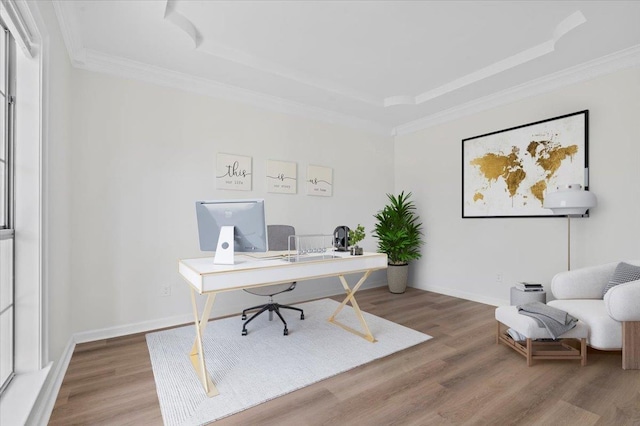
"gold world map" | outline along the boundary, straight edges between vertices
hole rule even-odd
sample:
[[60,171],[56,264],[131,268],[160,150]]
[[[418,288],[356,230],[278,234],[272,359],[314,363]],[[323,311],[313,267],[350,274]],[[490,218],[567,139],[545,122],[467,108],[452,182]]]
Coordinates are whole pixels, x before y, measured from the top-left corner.
[[[470,164],[477,167],[490,186],[492,182],[503,179],[510,197],[512,198],[522,190],[520,186],[527,176],[520,153],[520,148],[512,146],[510,153],[488,153],[480,157],[471,160]],[[578,150],[578,145],[561,146],[558,142],[547,140],[531,141],[527,146],[526,151],[534,161],[536,166],[542,170],[542,177],[526,189],[542,204],[544,200],[544,194],[548,184],[566,159],[572,160]],[[479,190],[474,193],[473,202],[484,200],[483,191]]]

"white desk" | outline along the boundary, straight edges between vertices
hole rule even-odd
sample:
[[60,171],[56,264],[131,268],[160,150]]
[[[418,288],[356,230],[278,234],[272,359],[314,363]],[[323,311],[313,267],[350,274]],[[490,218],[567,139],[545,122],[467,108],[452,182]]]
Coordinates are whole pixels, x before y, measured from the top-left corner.
[[[191,286],[192,303],[196,333],[196,338],[190,354],[192,364],[209,397],[216,396],[218,392],[210,378],[206,368],[202,339],[217,293],[289,282],[336,276],[340,279],[346,294],[345,298],[333,314],[329,317],[328,321],[371,342],[376,342],[366,323],[354,295],[373,271],[387,268],[387,254],[369,253],[354,257],[345,252],[334,252],[333,255],[338,257],[304,262],[289,262],[283,259],[257,259],[246,256],[238,256],[236,265],[214,265],[212,257],[179,260],[179,272]],[[349,301],[359,320],[364,332],[360,332],[338,322],[335,318]],[[351,289],[343,275],[363,273],[359,281]],[[200,315],[196,303],[196,293],[207,296],[205,307]]]

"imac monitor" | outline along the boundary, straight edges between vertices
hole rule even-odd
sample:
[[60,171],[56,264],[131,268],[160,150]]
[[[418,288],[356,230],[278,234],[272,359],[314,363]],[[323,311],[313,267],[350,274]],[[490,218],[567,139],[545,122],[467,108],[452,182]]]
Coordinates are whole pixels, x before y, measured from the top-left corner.
[[264,252],[268,251],[267,240],[267,229],[265,217],[264,200],[260,199],[252,200],[230,200],[196,201],[196,209],[200,247],[201,251],[216,251],[214,263],[223,264],[234,264],[234,252]]

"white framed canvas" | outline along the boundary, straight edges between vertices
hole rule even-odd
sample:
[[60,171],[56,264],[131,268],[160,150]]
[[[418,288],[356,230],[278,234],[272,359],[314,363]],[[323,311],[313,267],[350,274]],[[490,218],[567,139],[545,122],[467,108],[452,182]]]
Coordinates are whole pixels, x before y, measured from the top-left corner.
[[295,162],[291,162],[272,160],[267,160],[266,176],[267,180],[267,191],[274,193],[295,194],[297,191],[297,165]]
[[588,189],[588,110],[581,111],[462,140],[462,218],[541,217],[553,217],[553,212],[543,207],[545,194],[557,186],[577,183]]
[[307,195],[326,196],[332,196],[332,187],[333,183],[332,178],[332,168],[310,165],[307,168]]
[[241,190],[248,191],[252,189],[252,158],[248,156],[242,156],[230,154],[218,153],[216,165],[216,188],[220,189]]

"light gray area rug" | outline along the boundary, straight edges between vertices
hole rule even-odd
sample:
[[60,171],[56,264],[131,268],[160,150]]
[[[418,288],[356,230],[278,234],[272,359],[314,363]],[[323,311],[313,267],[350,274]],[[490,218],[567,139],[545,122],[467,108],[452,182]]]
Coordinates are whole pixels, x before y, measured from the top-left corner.
[[[267,312],[248,324],[248,336],[241,336],[242,322],[240,316],[211,321],[207,326],[204,339],[207,368],[220,394],[212,398],[207,398],[190,362],[188,355],[195,338],[194,325],[146,334],[163,420],[166,425],[201,425],[230,415],[401,350],[428,340],[430,336],[367,313],[363,315],[377,342],[372,343],[326,321],[339,304],[332,300],[324,299],[297,305],[305,311],[305,320],[301,320],[296,312],[284,310],[283,315],[288,322],[289,336],[283,336],[283,325],[276,316],[269,322]],[[362,330],[352,308],[347,305],[336,319],[357,330]]]

